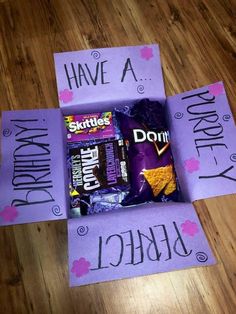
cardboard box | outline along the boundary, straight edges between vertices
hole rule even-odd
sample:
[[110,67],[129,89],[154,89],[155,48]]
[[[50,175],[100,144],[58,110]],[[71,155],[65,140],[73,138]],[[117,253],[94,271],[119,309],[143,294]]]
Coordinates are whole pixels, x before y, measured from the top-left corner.
[[[235,126],[222,82],[217,83],[192,91],[166,98],[161,68],[159,47],[155,45],[99,49],[54,54],[60,109],[50,109],[4,112],[2,120],[2,162],[0,188],[1,193],[0,206],[0,225],[7,225],[47,220],[68,219],[69,262],[70,284],[76,286],[97,282],[161,272],[196,266],[211,265],[215,261],[194,208],[190,202],[198,199],[234,193],[236,189],[236,177],[235,164],[236,146],[230,139],[235,132]],[[68,218],[69,203],[68,180],[66,160],[66,132],[62,115],[108,111],[120,106],[127,106],[143,98],[157,100],[166,106],[173,156],[183,198],[186,203],[155,203],[143,204],[130,208],[119,209],[112,212],[72,219]]]
[[68,201],[68,185],[66,163],[66,137],[63,118],[60,109],[42,109],[34,110],[6,111],[2,113],[2,158],[0,188],[1,193],[0,204],[0,225],[5,225],[25,223],[49,220],[65,219],[68,217],[67,213]]

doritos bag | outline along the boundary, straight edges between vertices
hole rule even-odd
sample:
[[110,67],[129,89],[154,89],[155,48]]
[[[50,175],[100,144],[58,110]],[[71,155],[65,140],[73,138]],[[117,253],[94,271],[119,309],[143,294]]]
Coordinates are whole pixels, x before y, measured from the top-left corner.
[[128,148],[130,183],[131,187],[129,193],[121,203],[125,206],[151,201],[159,201],[164,202],[173,200],[176,201],[178,196],[175,172],[170,148],[169,135],[164,115],[164,110],[161,104],[156,101],[151,101],[144,99],[139,102],[132,107],[129,113],[116,112],[116,117],[119,123],[120,128]]

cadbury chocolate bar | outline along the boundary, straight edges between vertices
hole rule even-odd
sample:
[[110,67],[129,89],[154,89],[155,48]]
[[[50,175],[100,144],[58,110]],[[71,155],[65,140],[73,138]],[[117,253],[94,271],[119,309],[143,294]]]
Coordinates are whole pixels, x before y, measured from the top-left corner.
[[127,163],[125,145],[123,140],[117,140],[113,141],[110,141],[93,145],[85,145],[82,147],[78,146],[77,148],[73,147],[69,147],[70,172],[71,182],[71,187],[75,196],[80,196],[86,193],[91,193],[97,190],[126,185],[128,184]]

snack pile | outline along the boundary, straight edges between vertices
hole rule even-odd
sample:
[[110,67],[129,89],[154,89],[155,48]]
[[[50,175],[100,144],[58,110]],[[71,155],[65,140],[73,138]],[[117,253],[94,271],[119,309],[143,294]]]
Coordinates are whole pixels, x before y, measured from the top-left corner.
[[126,107],[109,112],[69,116],[64,117],[67,130],[68,148],[68,164],[70,187],[71,210],[70,215],[74,217],[108,211],[118,208],[153,201],[159,202],[178,201],[178,195],[176,179],[170,147],[169,134],[165,120],[163,107],[160,103],[144,99],[130,107]]

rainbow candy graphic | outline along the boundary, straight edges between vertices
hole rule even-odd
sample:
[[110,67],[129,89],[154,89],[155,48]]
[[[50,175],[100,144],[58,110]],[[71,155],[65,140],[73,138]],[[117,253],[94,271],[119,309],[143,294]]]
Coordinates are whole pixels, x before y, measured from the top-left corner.
[[112,112],[103,112],[101,113],[97,113],[78,115],[72,115],[64,117],[65,123],[67,130],[67,136],[68,142],[73,142],[93,140],[97,139],[114,138],[115,136],[115,132],[113,122]]

